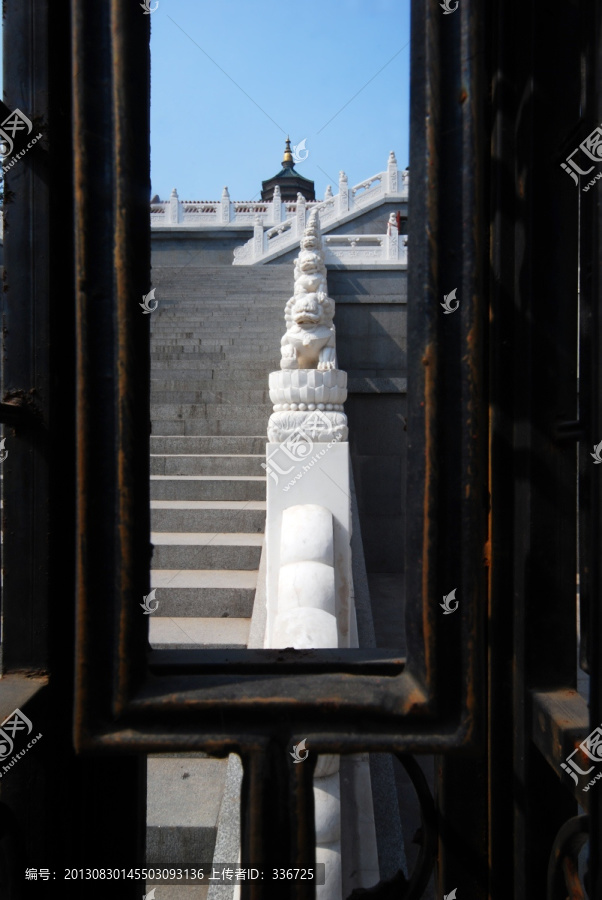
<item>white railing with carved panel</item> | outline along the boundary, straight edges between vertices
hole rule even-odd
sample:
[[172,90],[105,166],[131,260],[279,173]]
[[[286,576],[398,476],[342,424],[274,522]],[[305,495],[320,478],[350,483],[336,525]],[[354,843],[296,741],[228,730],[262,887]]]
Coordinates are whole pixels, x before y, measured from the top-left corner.
[[150,215],[152,228],[187,227],[197,228],[223,226],[233,227],[260,224],[264,227],[275,226],[294,221],[299,218],[299,196],[305,213],[315,208],[320,209],[320,219],[323,227],[364,208],[372,202],[391,196],[399,200],[407,200],[408,194],[409,172],[407,168],[402,174],[398,170],[395,155],[392,151],[387,162],[387,169],[349,189],[345,172],[339,174],[339,192],[334,196],[329,185],[323,200],[306,202],[299,194],[296,201],[283,203],[277,185],[272,201],[232,201],[226,186],[219,201],[180,201],[176,188],[172,190],[169,200],[151,203]]
[[[345,173],[341,171],[339,179],[339,193],[333,197],[329,191],[323,201],[307,202],[299,193],[295,209],[286,220],[266,230],[261,215],[255,217],[253,237],[242,246],[234,250],[233,265],[252,265],[261,264],[295,247],[301,238],[310,212],[318,209],[322,233],[328,230],[370,206],[386,200],[407,200],[409,176],[408,169],[399,177],[395,155],[391,152],[386,171],[379,173],[349,189]],[[351,261],[380,264],[391,263],[402,266],[403,246],[401,253],[389,250],[385,235],[364,235],[365,240],[359,240],[358,236],[348,236],[356,242],[352,247],[346,238],[336,245],[337,251]]]

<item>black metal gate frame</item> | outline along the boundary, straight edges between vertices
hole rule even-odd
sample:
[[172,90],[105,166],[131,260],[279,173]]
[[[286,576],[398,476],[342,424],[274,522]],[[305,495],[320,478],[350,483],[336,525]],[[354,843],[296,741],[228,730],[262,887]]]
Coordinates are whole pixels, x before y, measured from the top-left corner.
[[[143,753],[200,749],[213,754],[239,753],[243,761],[243,859],[256,865],[303,866],[315,859],[311,767],[295,767],[287,752],[295,735],[303,735],[315,753],[351,753],[359,750],[446,753],[476,748],[485,695],[476,677],[484,657],[486,511],[481,500],[486,486],[486,416],[483,406],[483,289],[486,227],[475,199],[482,191],[482,124],[471,112],[483,93],[482,54],[477,45],[478,17],[462,11],[445,38],[437,3],[415,11],[413,23],[412,179],[411,220],[426,223],[410,235],[411,275],[408,444],[411,464],[407,501],[411,516],[407,554],[415,563],[407,583],[408,660],[373,651],[147,652],[145,621],[139,614],[139,597],[149,589],[148,321],[138,313],[137,297],[149,289],[148,158],[148,84],[140,62],[146,37],[144,23],[118,2],[108,8],[75,2],[74,160],[77,305],[77,658],[75,739],[80,752]],[[441,618],[438,601],[455,586],[463,613],[450,620]],[[462,299],[460,315],[441,317],[438,300],[454,285]],[[451,211],[464,208],[477,210],[476,218],[464,217],[460,229]],[[313,886],[293,885],[289,896],[309,897]],[[451,149],[442,147],[442,134],[451,129],[456,135]],[[108,84],[105,103],[98,107],[101,77]],[[98,140],[98,115],[107,116],[106,129]],[[441,54],[447,55],[445,84],[440,77]],[[444,102],[466,91],[464,104]],[[104,36],[92,46],[87,38],[91,31]],[[279,897],[288,896],[281,885],[274,886]]]
[[[5,0],[5,101],[46,124],[48,139],[6,174],[5,289],[2,420],[14,427],[12,456],[3,469],[4,651],[0,709],[20,704],[72,732],[79,757],[60,747],[83,785],[119,783],[124,821],[115,822],[97,790],[99,821],[125,842],[134,825],[139,770],[100,758],[199,749],[218,756],[237,751],[243,759],[242,862],[279,867],[310,865],[314,859],[312,768],[316,753],[438,753],[439,889],[464,877],[465,896],[535,897],[558,825],[575,812],[571,785],[559,780],[561,761],[601,718],[599,653],[591,651],[592,693],[590,726],[585,705],[575,692],[570,588],[575,569],[570,481],[576,470],[566,436],[592,443],[600,437],[600,301],[597,268],[590,267],[581,289],[591,345],[582,360],[582,376],[591,388],[577,428],[556,432],[558,413],[577,421],[570,375],[574,368],[576,200],[545,187],[559,161],[536,160],[538,142],[569,131],[579,79],[579,51],[590,65],[589,111],[598,116],[598,9],[567,3],[552,17],[543,0],[461,1],[455,14],[443,16],[438,0],[414,1],[412,19],[410,257],[408,319],[407,660],[379,650],[150,652],[139,599],[149,590],[149,326],[137,303],[150,287],[149,190],[149,19],[136,3],[41,0]],[[600,486],[596,482],[582,526],[590,536],[583,559],[590,591],[589,646],[600,647],[599,588]],[[312,885],[292,883],[244,887],[248,897],[310,898]],[[540,540],[554,561],[543,598],[526,563],[542,559]],[[315,754],[305,766],[294,766],[288,753],[293,737],[304,736]],[[597,248],[599,201],[592,196],[585,247]],[[442,617],[438,604],[454,588],[460,603],[458,614]],[[543,93],[548,121],[526,102],[528,86]],[[600,841],[600,802],[592,791],[592,847]],[[461,303],[455,315],[442,315],[439,303],[454,288]],[[541,232],[547,217],[563,229],[564,255],[555,230],[547,245]],[[592,897],[602,897],[597,850],[592,855]],[[573,61],[554,74],[559,39]],[[542,628],[543,650],[529,663],[536,628]],[[570,503],[562,513],[548,502],[555,489]],[[568,301],[546,306],[547,295]]]

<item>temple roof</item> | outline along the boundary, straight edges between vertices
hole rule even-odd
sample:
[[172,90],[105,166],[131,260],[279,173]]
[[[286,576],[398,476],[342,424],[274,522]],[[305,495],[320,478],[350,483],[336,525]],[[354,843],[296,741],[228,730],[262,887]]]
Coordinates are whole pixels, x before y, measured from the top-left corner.
[[297,193],[301,193],[307,200],[315,200],[314,182],[298,173],[294,167],[294,161],[290,147],[290,140],[287,136],[283,158],[281,164],[282,168],[277,174],[262,182],[262,200],[272,200],[275,186],[279,185],[283,201],[296,199]]

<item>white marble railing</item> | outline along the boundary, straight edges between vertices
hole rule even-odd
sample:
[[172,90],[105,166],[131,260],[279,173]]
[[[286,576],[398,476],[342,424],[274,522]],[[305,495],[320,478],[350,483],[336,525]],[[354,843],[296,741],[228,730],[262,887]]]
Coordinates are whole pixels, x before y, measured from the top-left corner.
[[[178,227],[205,227],[250,225],[258,223],[264,227],[275,226],[295,222],[299,215],[299,202],[282,202],[278,186],[272,201],[232,201],[226,186],[219,201],[192,201],[180,200],[175,187],[168,201],[151,203],[151,228]],[[375,201],[388,195],[394,195],[395,199],[408,199],[409,171],[399,172],[393,151],[389,156],[386,170],[375,175],[349,189],[345,172],[339,172],[339,192],[334,196],[329,185],[322,201],[302,202],[304,213],[318,207],[323,227]]]
[[403,268],[407,267],[407,235],[400,235],[395,233],[391,235],[339,235],[325,236],[323,240],[325,245],[325,264],[370,264],[393,265]]
[[[390,235],[382,234],[360,235],[327,235],[323,237],[326,265],[369,264],[403,268],[407,267],[407,235],[394,234]],[[264,232],[261,225],[256,225],[253,239],[234,251],[234,265],[253,265],[262,262],[278,251],[283,252],[297,246],[303,231],[294,221],[281,226],[277,233]],[[321,223],[324,228],[324,221],[321,216]]]

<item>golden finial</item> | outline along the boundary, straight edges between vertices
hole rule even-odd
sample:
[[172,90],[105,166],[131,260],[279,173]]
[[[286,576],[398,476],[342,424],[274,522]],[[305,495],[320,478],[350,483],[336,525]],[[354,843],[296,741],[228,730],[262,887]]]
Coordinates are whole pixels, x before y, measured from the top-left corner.
[[288,168],[286,167],[293,168],[294,166],[294,162],[290,148],[290,139],[287,134],[286,145],[282,162],[282,168]]

